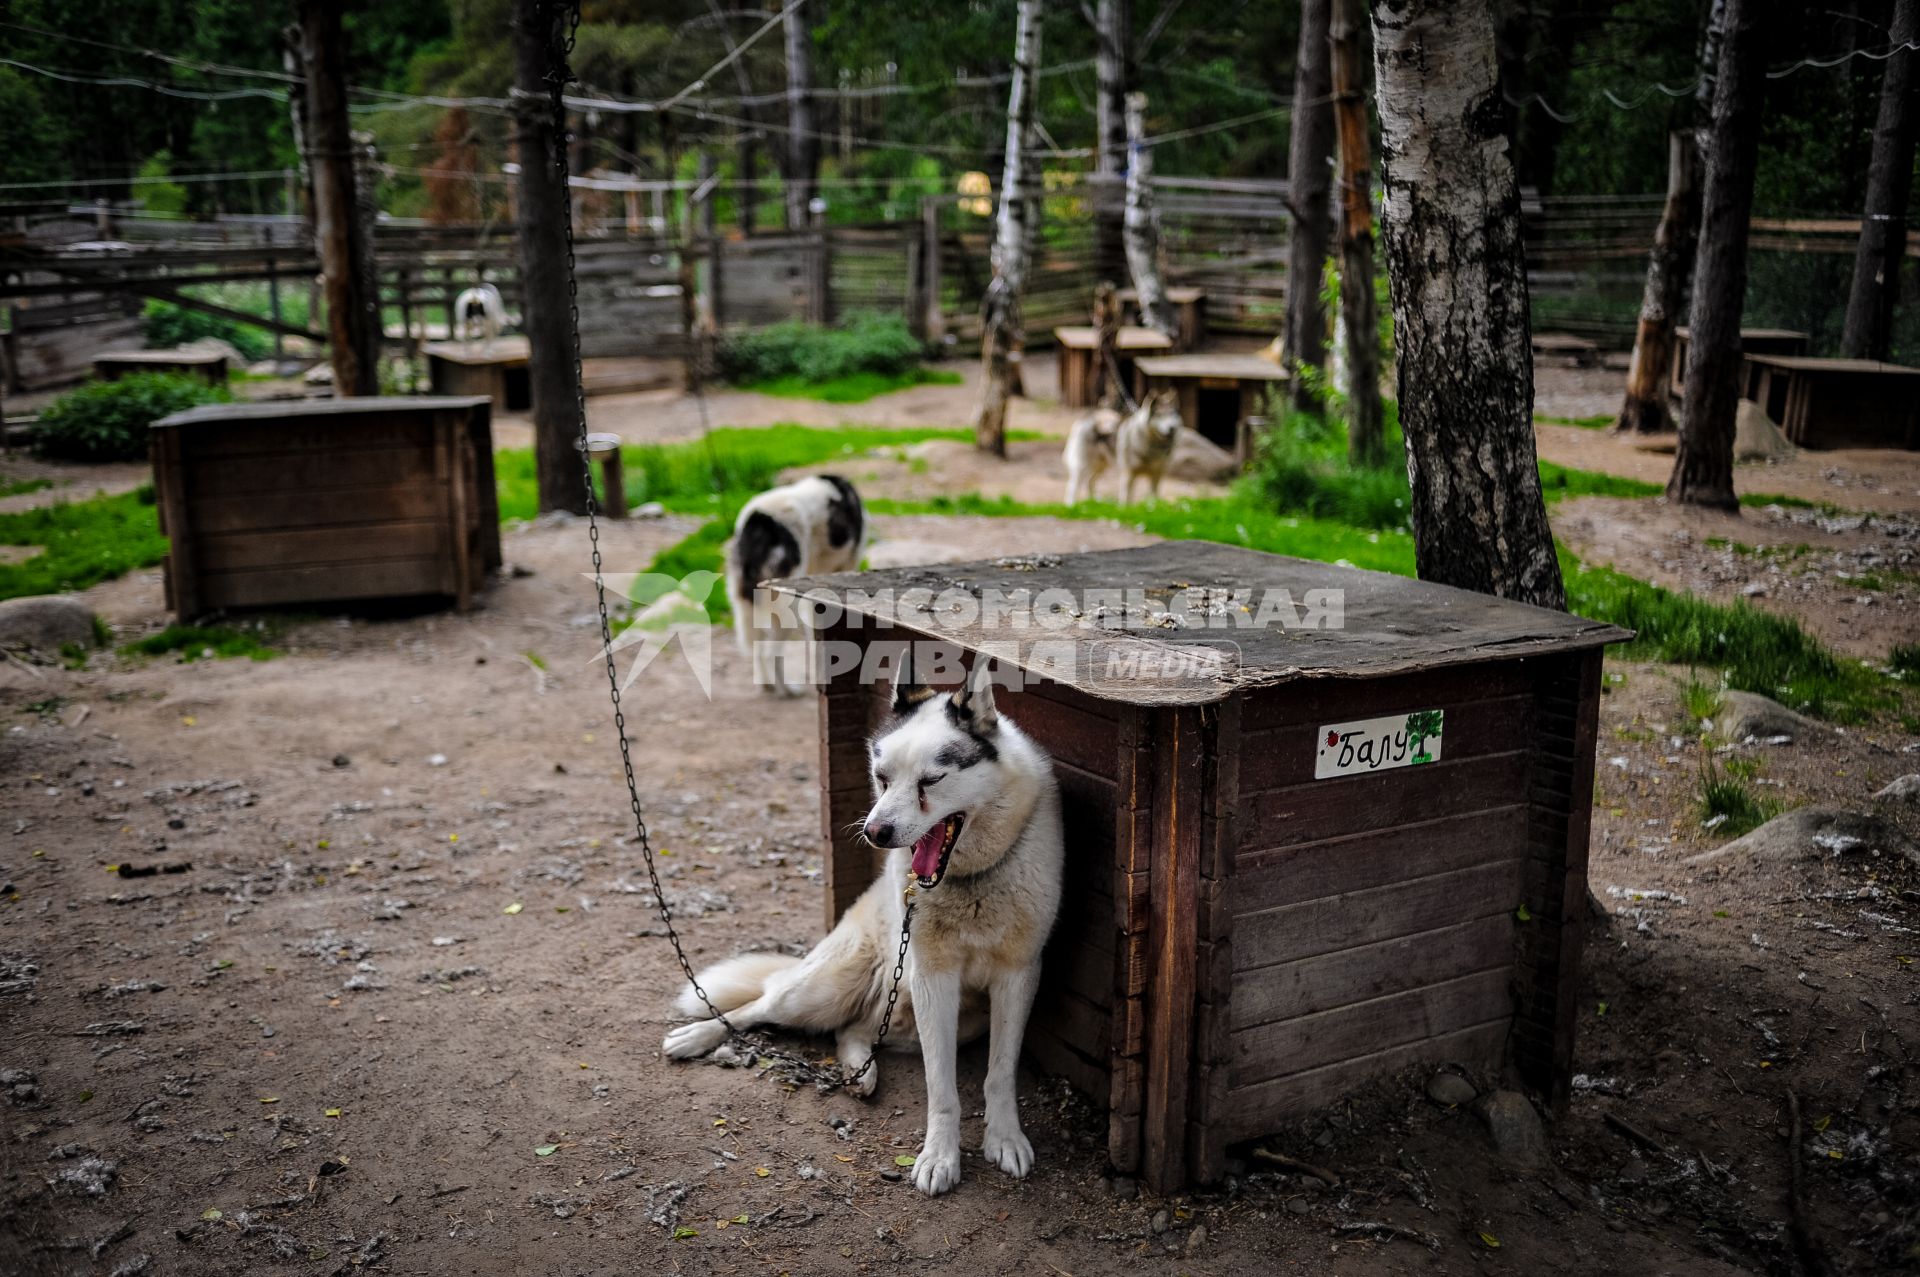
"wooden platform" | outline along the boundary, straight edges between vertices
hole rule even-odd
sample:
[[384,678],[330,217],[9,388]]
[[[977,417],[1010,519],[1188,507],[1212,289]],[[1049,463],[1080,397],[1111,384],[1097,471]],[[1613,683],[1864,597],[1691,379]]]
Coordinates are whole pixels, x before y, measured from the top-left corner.
[[201,377],[215,385],[226,386],[230,373],[227,357],[222,353],[203,350],[179,349],[106,350],[94,355],[92,361],[95,374],[103,380],[115,380],[130,374],[142,372],[174,372]]
[[1597,362],[1599,354],[1598,344],[1592,340],[1565,333],[1538,332],[1531,335],[1531,349],[1536,358],[1558,359],[1568,365],[1578,367],[1588,367]]
[[217,609],[298,605],[378,598],[444,596],[464,611],[501,558],[488,399],[408,397],[214,404],[179,412],[154,424],[150,432],[159,518],[170,545],[164,568],[167,606],[183,621]]
[[1253,451],[1249,420],[1262,414],[1268,387],[1289,380],[1287,372],[1274,363],[1253,354],[1184,354],[1138,358],[1135,362],[1135,396],[1138,401],[1159,390],[1170,389],[1177,392],[1183,423],[1245,463]]
[[1745,364],[1753,370],[1750,398],[1754,399],[1795,445],[1816,449],[1846,447],[1920,449],[1920,369],[1877,361],[1773,355],[1749,355]]
[[[820,689],[825,915],[830,924],[872,882],[880,859],[856,833],[871,801],[867,736],[889,711],[884,672],[862,680],[862,660],[906,642],[941,644],[954,669],[985,654],[1030,676],[996,694],[1000,710],[1049,751],[1061,790],[1071,893],[1050,942],[1026,1046],[1037,1066],[1066,1078],[1108,1110],[1108,1159],[1161,1194],[1221,1177],[1229,1144],[1277,1132],[1374,1078],[1418,1063],[1455,1063],[1488,1080],[1510,1073],[1556,1107],[1568,1099],[1586,918],[1586,864],[1602,646],[1630,636],[1611,626],[1430,583],[1200,542],[1173,542],[1114,552],[895,569],[784,582],[777,589],[838,604],[820,637],[841,670]],[[1020,624],[987,600],[1058,597],[1075,600],[1067,625]],[[1124,619],[1096,608],[1094,590],[1193,622],[1169,628],[1146,610]],[[1205,628],[1228,591],[1248,604],[1248,625]],[[1251,622],[1284,592],[1290,607],[1340,609]],[[947,608],[954,591],[981,606]]]
[[530,384],[528,374],[530,343],[525,336],[511,335],[496,338],[491,342],[432,342],[421,347],[427,361],[430,385],[435,395],[486,395],[498,411],[520,411],[530,408]]
[[[1769,328],[1742,328],[1741,335],[1743,357],[1760,355],[1805,356],[1809,345],[1809,334],[1803,331]],[[1675,399],[1684,397],[1684,386],[1691,340],[1690,327],[1680,326],[1675,329],[1675,346],[1671,369],[1670,392]],[[1747,398],[1756,398],[1758,370],[1749,360],[1743,358],[1741,396]]]
[[[1090,326],[1055,327],[1060,403],[1066,407],[1091,407],[1098,405],[1102,380],[1094,374],[1098,357],[1098,330]],[[1173,340],[1151,328],[1129,326],[1120,328],[1116,338],[1116,359],[1122,384],[1130,385],[1134,378],[1133,359],[1142,352],[1169,351],[1173,346]]]
[[[1166,288],[1167,298],[1175,313],[1174,349],[1180,352],[1191,351],[1204,344],[1207,336],[1206,293],[1204,289],[1188,286],[1174,286]],[[1137,290],[1129,287],[1118,290],[1116,296],[1122,307],[1123,322],[1135,324],[1140,322]]]

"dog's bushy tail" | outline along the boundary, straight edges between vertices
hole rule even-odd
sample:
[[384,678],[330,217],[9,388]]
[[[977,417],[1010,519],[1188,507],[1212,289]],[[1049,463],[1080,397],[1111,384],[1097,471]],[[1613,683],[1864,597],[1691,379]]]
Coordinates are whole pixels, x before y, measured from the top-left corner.
[[[723,1012],[731,1011],[761,996],[772,975],[799,964],[800,958],[784,954],[760,952],[742,954],[699,972],[699,981],[714,1005]],[[691,987],[686,987],[676,998],[674,1009],[680,1014],[691,1017],[707,1015],[707,1009]]]

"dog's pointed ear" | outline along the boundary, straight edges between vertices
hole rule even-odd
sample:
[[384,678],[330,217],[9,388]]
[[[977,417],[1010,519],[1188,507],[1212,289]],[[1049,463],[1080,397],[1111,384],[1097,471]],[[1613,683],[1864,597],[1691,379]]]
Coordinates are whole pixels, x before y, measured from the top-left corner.
[[892,707],[895,714],[906,715],[935,695],[934,689],[914,681],[911,662],[912,650],[910,643],[903,647],[894,673]]
[[952,707],[969,731],[982,734],[992,730],[997,722],[997,709],[995,704],[990,660],[982,656],[976,663],[964,684],[952,693]]

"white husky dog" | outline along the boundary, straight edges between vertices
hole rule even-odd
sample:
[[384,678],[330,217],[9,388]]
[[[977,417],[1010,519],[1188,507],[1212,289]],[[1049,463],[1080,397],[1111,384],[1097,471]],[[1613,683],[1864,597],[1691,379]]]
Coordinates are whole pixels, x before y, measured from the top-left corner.
[[1122,500],[1131,504],[1137,481],[1145,479],[1152,497],[1157,499],[1160,482],[1164,479],[1182,423],[1175,394],[1162,392],[1142,404],[1124,419],[1112,409],[1099,409],[1075,422],[1063,453],[1068,472],[1065,504],[1073,505],[1083,498],[1091,499],[1095,481],[1110,468],[1118,467],[1124,477]]
[[[1062,891],[1064,847],[1058,790],[1046,753],[996,710],[987,660],[979,661],[963,687],[945,695],[912,684],[903,664],[894,700],[895,718],[870,744],[874,803],[863,827],[870,841],[891,849],[882,873],[804,960],[772,954],[744,954],[700,973],[699,980],[719,1009],[741,1030],[769,1024],[836,1033],[839,1064],[851,1073],[868,1062],[885,1007],[909,883],[915,908],[901,994],[887,1040],[920,1043],[928,1098],[925,1142],[913,1166],[914,1183],[928,1196],[947,1192],[961,1180],[956,1052],[960,1042],[979,1033],[983,999],[990,1028],[983,1155],[1016,1179],[1033,1166],[1033,1148],[1020,1127],[1015,1074],[1045,945]],[[728,1035],[721,1021],[709,1017],[672,1030],[663,1043],[667,1056],[690,1059],[715,1049]],[[675,1006],[684,1015],[705,1011],[689,988]],[[877,1080],[877,1060],[855,1087],[870,1095]]]
[[497,287],[490,283],[482,283],[460,293],[456,298],[454,306],[455,323],[454,340],[469,344],[479,337],[488,348],[499,335],[506,321],[503,299]]
[[804,646],[806,629],[785,625],[761,583],[772,579],[852,570],[859,564],[867,532],[864,509],[852,484],[837,475],[821,475],[769,490],[753,498],[740,510],[727,560],[726,572],[739,645],[752,659],[754,681],[767,691],[800,694],[808,682]]

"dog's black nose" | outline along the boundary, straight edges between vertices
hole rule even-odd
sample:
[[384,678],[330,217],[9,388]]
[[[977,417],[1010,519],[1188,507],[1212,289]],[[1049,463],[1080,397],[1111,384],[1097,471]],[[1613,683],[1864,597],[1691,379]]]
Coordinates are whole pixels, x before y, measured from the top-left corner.
[[865,834],[871,842],[880,847],[893,847],[894,829],[891,824],[868,821],[865,827]]

